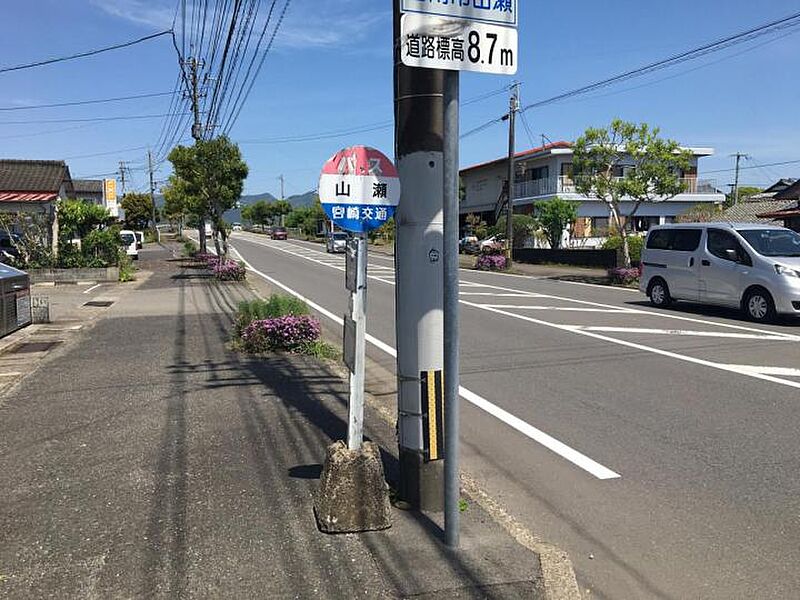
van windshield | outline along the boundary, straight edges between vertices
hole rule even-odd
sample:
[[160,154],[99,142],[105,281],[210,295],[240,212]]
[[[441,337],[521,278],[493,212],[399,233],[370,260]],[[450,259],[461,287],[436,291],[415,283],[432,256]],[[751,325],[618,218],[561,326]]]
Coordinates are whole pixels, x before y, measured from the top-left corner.
[[347,236],[348,237],[346,233],[334,233],[333,235],[333,239],[338,241],[341,240],[347,240]]
[[781,229],[758,229],[756,230],[738,230],[738,233],[761,255],[767,257],[800,257],[800,235],[794,231]]

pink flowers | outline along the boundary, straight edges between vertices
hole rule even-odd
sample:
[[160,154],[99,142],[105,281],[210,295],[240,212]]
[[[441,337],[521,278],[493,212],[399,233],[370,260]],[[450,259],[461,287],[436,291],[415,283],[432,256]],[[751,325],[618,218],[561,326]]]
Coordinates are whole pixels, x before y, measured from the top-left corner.
[[639,280],[641,275],[639,267],[629,268],[620,267],[622,268],[609,269],[608,274],[612,281],[612,283],[623,284],[631,284]]
[[243,281],[246,277],[246,270],[244,266],[236,261],[228,259],[224,260],[218,260],[213,263],[208,263],[215,277],[222,281]]
[[321,334],[320,322],[314,317],[307,315],[295,316],[289,315],[281,317],[253,321],[244,330],[241,336],[242,346],[247,352],[256,353],[278,350],[293,352],[302,350],[305,345],[318,341]]
[[506,269],[507,265],[507,260],[505,256],[501,254],[483,254],[477,258],[475,266],[476,270],[491,271],[501,271]]

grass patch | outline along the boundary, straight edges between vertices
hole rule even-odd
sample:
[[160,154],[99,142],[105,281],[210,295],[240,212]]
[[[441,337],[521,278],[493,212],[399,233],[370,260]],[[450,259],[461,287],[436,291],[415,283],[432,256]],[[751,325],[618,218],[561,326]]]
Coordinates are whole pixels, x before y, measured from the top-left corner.
[[458,504],[460,513],[461,512],[466,512],[468,508],[468,504],[466,500],[462,499],[460,499]]
[[136,279],[135,275],[136,269],[132,261],[129,257],[125,256],[120,260],[119,271],[119,282],[130,282]]
[[236,337],[240,337],[244,330],[254,321],[281,317],[290,315],[294,316],[309,315],[310,311],[306,303],[292,296],[274,294],[265,300],[259,299],[244,301],[239,304],[235,320],[235,331]]
[[299,353],[319,359],[332,360],[339,360],[341,356],[339,349],[321,340],[305,344],[297,351]]

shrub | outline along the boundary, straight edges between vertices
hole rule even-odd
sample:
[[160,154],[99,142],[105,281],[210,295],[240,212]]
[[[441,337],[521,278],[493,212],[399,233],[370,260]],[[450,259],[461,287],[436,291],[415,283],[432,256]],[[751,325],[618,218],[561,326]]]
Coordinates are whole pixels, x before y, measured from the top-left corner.
[[183,242],[183,248],[182,255],[186,257],[190,257],[195,256],[197,251],[195,244],[191,241],[187,240]]
[[609,269],[608,274],[613,283],[628,285],[638,282],[641,274],[639,268],[622,268]]
[[135,280],[135,274],[136,270],[131,259],[127,255],[123,254],[119,264],[119,282],[129,282]]
[[295,316],[289,315],[281,317],[254,321],[245,328],[241,336],[243,349],[248,352],[257,353],[278,350],[293,352],[302,351],[305,346],[318,341],[321,333],[320,323],[314,317],[307,315]]
[[233,260],[217,260],[213,261],[209,261],[209,265],[215,277],[221,281],[244,281],[246,277],[246,269],[243,264]]
[[259,299],[248,301],[244,301],[239,304],[235,320],[236,336],[240,337],[247,326],[254,321],[280,317],[289,315],[298,316],[309,314],[308,306],[302,301],[292,296],[273,294],[266,300]]
[[507,269],[507,260],[505,256],[501,254],[484,254],[479,256],[474,267],[478,270],[487,271],[501,271]]
[[[632,262],[637,262],[641,260],[641,255],[644,242],[644,238],[637,236],[628,236],[628,243]],[[608,250],[620,250],[622,247],[622,238],[619,236],[611,236],[603,243],[603,249]]]

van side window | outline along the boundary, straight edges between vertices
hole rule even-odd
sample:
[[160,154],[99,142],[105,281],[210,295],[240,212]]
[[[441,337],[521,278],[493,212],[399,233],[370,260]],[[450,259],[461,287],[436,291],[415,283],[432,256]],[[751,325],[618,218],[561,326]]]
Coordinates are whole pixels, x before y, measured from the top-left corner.
[[651,231],[647,240],[647,249],[664,250],[669,249],[672,239],[672,230],[664,229]]
[[670,249],[676,251],[693,252],[698,248],[703,230],[697,229],[673,229],[674,235]]
[[708,251],[714,256],[723,260],[745,264],[752,265],[752,261],[747,253],[735,237],[729,232],[717,229],[708,229],[707,247]]

